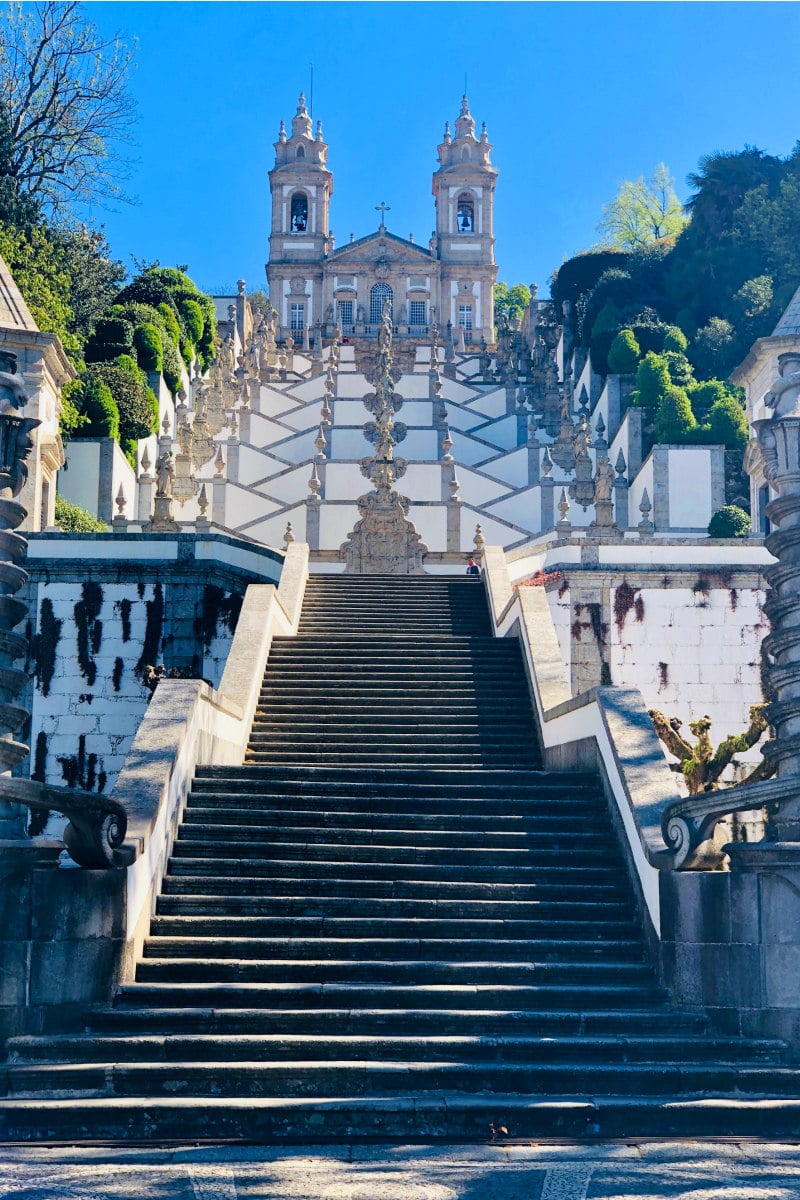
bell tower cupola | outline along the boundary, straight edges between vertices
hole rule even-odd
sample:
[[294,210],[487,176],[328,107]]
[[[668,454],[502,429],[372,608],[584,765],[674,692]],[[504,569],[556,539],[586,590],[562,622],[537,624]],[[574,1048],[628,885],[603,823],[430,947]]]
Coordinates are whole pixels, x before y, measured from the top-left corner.
[[279,315],[279,326],[296,334],[322,316],[321,299],[322,262],[332,248],[332,236],[329,226],[330,198],[333,192],[333,176],[327,165],[328,146],[324,140],[321,122],[317,122],[316,131],[301,92],[289,135],[282,120],[275,145],[275,164],[269,174],[272,208],[272,215],[267,272],[271,300]]
[[491,164],[491,149],[485,124],[477,137],[475,122],[469,110],[468,98],[464,94],[453,134],[448,121],[438,152],[439,166],[433,176],[433,193],[436,205],[435,250],[442,264],[442,305],[446,308],[446,289],[450,291],[449,321],[464,328],[466,340],[472,335],[485,337],[487,342],[493,342],[493,288],[497,274],[494,256],[493,208],[497,171]]

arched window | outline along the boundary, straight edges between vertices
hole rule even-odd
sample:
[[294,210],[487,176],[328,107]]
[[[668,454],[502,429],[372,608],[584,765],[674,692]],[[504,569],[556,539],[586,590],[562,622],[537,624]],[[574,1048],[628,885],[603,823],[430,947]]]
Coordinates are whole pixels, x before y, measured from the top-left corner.
[[308,224],[308,198],[304,193],[298,192],[292,196],[291,203],[290,228],[291,232],[306,232]]
[[370,297],[370,324],[378,324],[381,319],[385,300],[389,301],[391,316],[393,301],[393,292],[390,286],[384,283],[378,283],[371,288]]
[[468,193],[463,193],[458,197],[457,208],[457,216],[456,220],[458,232],[474,232],[474,202],[472,196]]
[[298,145],[296,153],[296,158],[301,159],[305,158],[305,151],[303,145]]

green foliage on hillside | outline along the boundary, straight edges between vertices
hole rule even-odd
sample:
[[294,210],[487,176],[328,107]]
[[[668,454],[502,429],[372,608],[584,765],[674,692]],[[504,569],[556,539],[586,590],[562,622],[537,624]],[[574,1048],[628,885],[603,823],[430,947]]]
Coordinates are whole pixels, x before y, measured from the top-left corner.
[[[632,329],[643,352],[673,350],[686,354],[697,378],[724,378],[743,359],[754,339],[769,334],[800,282],[800,143],[787,158],[778,158],[749,147],[737,152],[717,152],[702,159],[697,172],[688,178],[695,192],[686,207],[690,221],[677,236],[661,236],[650,244],[618,238],[617,260],[605,257],[614,252],[601,250],[575,256],[560,267],[553,280],[552,294],[555,301],[570,300],[573,332],[578,344],[591,347],[596,368],[605,371],[610,344],[620,329]],[[688,343],[681,347],[673,329],[679,327]],[[658,346],[643,330],[663,336]],[[610,316],[617,320],[616,329],[608,329]],[[665,325],[670,331],[668,345],[664,341]]]

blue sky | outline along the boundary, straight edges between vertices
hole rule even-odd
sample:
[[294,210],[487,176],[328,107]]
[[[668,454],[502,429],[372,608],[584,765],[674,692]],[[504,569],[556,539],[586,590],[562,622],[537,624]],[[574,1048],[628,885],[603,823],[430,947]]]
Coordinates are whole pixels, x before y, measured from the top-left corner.
[[133,2],[89,3],[84,10],[104,34],[118,30],[138,40],[131,90],[139,107],[130,189],[140,203],[89,215],[104,224],[114,253],[130,265],[130,257],[185,264],[201,287],[224,291],[242,276],[250,288],[263,286],[269,226],[268,178],[280,118],[290,120],[314,62],[314,119],[322,119],[334,181],[331,223],[338,244],[376,229],[380,200],[392,206],[386,222],[391,231],[426,243],[434,222],[431,177],[445,120],[457,116],[466,71],[471,109],[478,124],[485,119],[498,169],[495,235],[500,278],[512,283],[537,281],[544,294],[550,274],[565,257],[592,244],[602,204],[614,196],[619,180],[649,174],[660,160],[669,164],[682,200],[690,194],[685,179],[704,153],[752,145],[786,155],[800,136],[800,6],[794,3],[370,2],[345,3]]

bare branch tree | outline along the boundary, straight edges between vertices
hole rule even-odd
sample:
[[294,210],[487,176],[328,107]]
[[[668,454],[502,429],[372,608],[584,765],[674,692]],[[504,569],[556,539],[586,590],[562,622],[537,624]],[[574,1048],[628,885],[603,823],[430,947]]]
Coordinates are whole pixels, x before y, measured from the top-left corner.
[[75,203],[125,199],[119,182],[126,176],[126,164],[119,152],[119,144],[128,140],[135,107],[125,88],[132,52],[119,35],[104,40],[82,13],[83,6],[72,0],[66,3],[10,4],[0,13],[0,101],[7,116],[11,142],[7,170],[21,191],[30,195],[54,216]]

